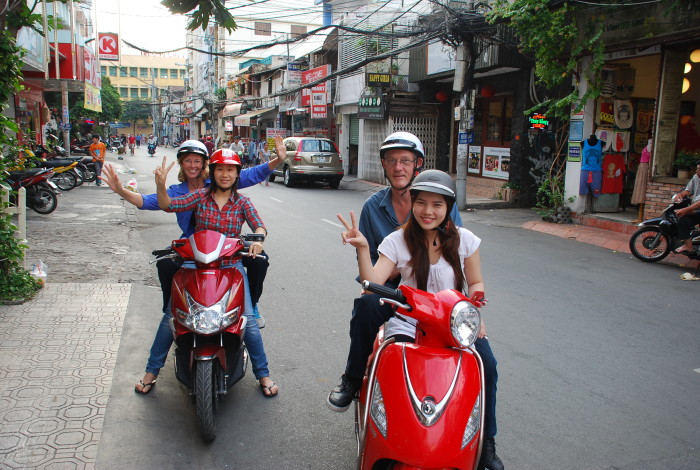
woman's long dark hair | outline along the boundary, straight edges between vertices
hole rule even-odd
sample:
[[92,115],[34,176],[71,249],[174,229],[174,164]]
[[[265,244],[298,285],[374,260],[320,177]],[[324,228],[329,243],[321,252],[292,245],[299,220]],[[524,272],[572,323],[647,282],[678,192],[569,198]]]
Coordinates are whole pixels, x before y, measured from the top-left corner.
[[[206,195],[210,195],[214,193],[216,189],[219,189],[215,179],[214,175],[216,164],[209,164],[209,170],[211,181],[206,193]],[[235,182],[232,187],[232,192],[234,197],[234,201],[237,201],[238,197],[238,193],[237,191],[238,185],[240,178],[241,167],[239,165],[238,170],[238,174]]]
[[[408,265],[412,267],[417,289],[427,290],[427,282],[430,266],[430,261],[428,253],[428,245],[429,241],[425,231],[414,217],[412,207],[409,219],[403,227],[405,240],[411,257]],[[447,206],[447,222],[444,226],[444,230],[436,230],[437,236],[440,243],[440,250],[441,254],[453,269],[455,278],[455,289],[462,292],[465,286],[464,278],[459,253],[460,238],[459,231],[450,218],[452,204],[445,198]],[[413,207],[418,193],[411,195]]]

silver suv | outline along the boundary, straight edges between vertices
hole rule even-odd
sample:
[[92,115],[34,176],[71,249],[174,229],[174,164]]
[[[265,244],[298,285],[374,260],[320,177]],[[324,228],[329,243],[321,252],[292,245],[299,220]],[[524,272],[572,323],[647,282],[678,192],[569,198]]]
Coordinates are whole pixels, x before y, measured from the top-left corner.
[[290,187],[301,181],[321,181],[327,183],[332,189],[337,189],[344,174],[341,156],[334,142],[328,139],[313,137],[290,137],[283,140],[288,157],[282,166],[277,168],[270,177],[270,181],[273,181],[275,176],[281,176],[286,187]]

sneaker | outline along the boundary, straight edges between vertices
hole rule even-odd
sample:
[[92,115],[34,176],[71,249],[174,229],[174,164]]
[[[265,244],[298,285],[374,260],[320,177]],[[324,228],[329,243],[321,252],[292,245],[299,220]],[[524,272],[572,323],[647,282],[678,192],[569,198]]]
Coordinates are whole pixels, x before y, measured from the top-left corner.
[[361,380],[355,379],[344,374],[341,379],[341,384],[334,388],[329,395],[327,399],[327,406],[332,410],[338,412],[343,412],[347,410],[355,397],[361,386]]
[[259,329],[261,329],[265,327],[265,320],[263,316],[259,313],[258,307],[256,304],[253,310],[253,316],[255,319],[258,325]]
[[478,468],[480,470],[504,470],[504,466],[500,458],[496,455],[495,446],[495,438],[489,438],[484,440],[483,445],[481,456]]

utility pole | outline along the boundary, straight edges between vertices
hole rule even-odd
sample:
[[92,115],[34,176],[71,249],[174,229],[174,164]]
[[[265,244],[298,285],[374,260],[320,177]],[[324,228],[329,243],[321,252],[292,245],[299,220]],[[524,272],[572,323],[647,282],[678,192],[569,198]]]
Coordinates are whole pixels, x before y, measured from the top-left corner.
[[[475,100],[475,94],[472,88],[474,64],[475,62],[473,42],[473,35],[467,34],[462,37],[462,41],[457,48],[455,75],[453,86],[453,91],[461,92],[459,105],[460,113],[460,119],[458,129],[459,134],[466,134],[473,129],[473,120]],[[456,171],[457,206],[459,210],[465,210],[467,203],[466,197],[467,193],[468,156],[467,154],[468,144],[458,144],[457,149]]]

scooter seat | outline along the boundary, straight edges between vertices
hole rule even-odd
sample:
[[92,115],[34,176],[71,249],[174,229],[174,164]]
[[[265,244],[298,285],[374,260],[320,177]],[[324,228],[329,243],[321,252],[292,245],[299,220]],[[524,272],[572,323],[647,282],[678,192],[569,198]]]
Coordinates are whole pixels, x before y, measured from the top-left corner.
[[23,178],[27,176],[32,176],[48,171],[44,168],[30,168],[32,169],[18,170],[13,170],[7,171],[14,180],[18,179]]
[[74,163],[75,161],[76,160],[64,159],[51,159],[53,160],[48,160],[41,163],[41,165],[45,168],[55,168],[59,167],[68,166]]

